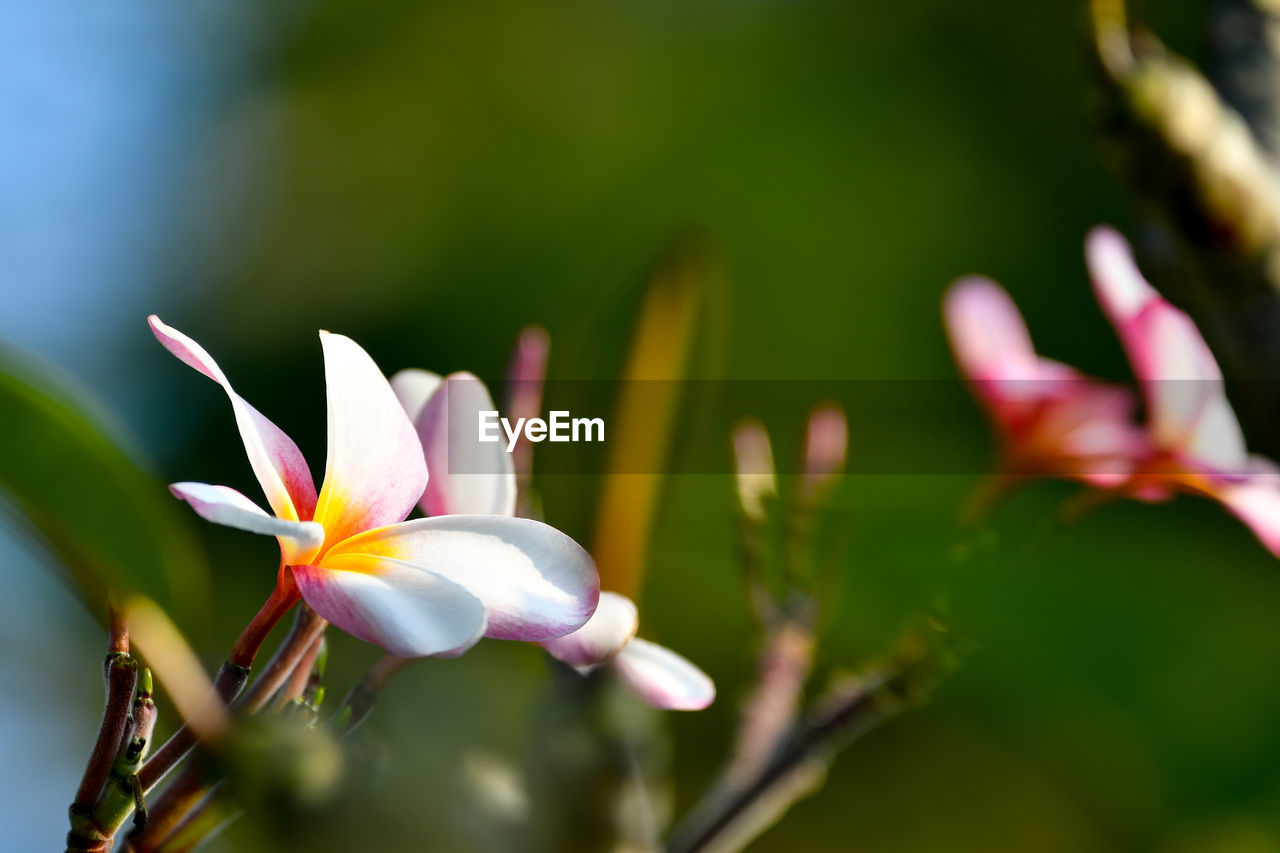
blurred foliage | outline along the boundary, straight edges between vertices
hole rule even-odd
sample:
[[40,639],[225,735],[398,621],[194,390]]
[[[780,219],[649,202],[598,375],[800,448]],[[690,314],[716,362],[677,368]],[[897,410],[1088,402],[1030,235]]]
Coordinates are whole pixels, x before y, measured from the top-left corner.
[[92,612],[105,622],[108,592],[121,596],[133,592],[147,594],[198,625],[207,620],[204,604],[208,589],[204,558],[186,524],[160,483],[128,454],[102,424],[101,414],[86,399],[87,395],[35,361],[10,349],[0,349],[0,412],[4,413],[5,437],[0,446],[0,508],[50,552]]

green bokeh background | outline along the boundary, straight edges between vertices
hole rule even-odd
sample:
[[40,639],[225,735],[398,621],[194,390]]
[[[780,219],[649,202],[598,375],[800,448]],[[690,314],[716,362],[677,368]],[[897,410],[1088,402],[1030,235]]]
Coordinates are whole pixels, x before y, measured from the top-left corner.
[[[732,282],[722,376],[732,379],[944,379],[954,375],[939,324],[939,296],[953,277],[978,270],[1003,282],[1024,310],[1041,351],[1098,375],[1126,376],[1122,355],[1088,291],[1080,247],[1087,228],[1104,221],[1130,231],[1136,215],[1095,140],[1082,6],[1072,3],[832,3],[777,0],[364,3],[334,0],[254,12],[257,37],[233,88],[221,97],[179,186],[164,255],[153,259],[168,286],[155,310],[213,351],[242,393],[295,438],[312,461],[324,457],[323,381],[316,327],[352,335],[386,368],[468,369],[498,381],[517,330],[536,321],[552,333],[552,377],[605,379],[616,374],[647,272],[674,234],[696,228],[716,244]],[[863,739],[835,764],[826,787],[755,844],[758,851],[1167,851],[1171,853],[1265,853],[1280,850],[1280,566],[1240,527],[1207,502],[1105,506],[1071,529],[1048,532],[1069,487],[1043,483],[1013,497],[980,533],[959,531],[954,518],[977,475],[848,476],[837,498],[849,538],[820,643],[819,673],[866,661],[918,611],[945,599],[953,628],[975,648],[929,704]],[[381,769],[367,799],[321,818],[305,849],[406,849],[502,849],[470,812],[459,766],[470,749],[519,761],[552,683],[538,649],[488,642],[458,662],[423,661],[395,681],[365,733]],[[671,716],[677,807],[687,807],[717,769],[750,675],[753,638],[735,562],[729,478],[683,474],[670,480],[656,527],[642,602],[643,634],[686,653],[717,680],[721,698],[708,712]],[[129,415],[136,433],[160,439],[163,478],[224,483],[256,493],[225,403],[213,385],[174,365],[140,393],[148,408]],[[213,618],[195,641],[211,666],[272,585],[274,544],[203,526],[214,581]],[[588,542],[593,479],[548,483],[548,520]],[[980,472],[987,454],[980,415],[971,406],[930,428],[928,441],[963,448]],[[1175,47],[1198,55],[1201,4],[1181,2],[1143,8]],[[805,412],[763,398],[756,413],[776,434],[779,456],[794,454]],[[357,677],[374,651],[346,637],[333,638],[331,691]],[[93,637],[89,612],[57,612],[66,636]],[[137,364],[166,360],[137,318]],[[69,701],[95,703],[92,685],[69,687]],[[251,822],[229,837],[252,850]],[[68,798],[79,768],[66,768]]]

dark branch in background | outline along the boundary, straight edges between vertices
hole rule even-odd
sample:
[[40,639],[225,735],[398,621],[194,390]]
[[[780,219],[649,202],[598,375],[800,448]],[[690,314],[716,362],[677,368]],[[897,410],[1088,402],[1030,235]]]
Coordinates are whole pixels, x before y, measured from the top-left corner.
[[1091,0],[1092,29],[1105,102],[1103,128],[1118,165],[1144,205],[1147,222],[1137,240],[1144,271],[1158,289],[1193,316],[1223,367],[1230,395],[1254,450],[1280,457],[1280,251],[1280,177],[1275,166],[1280,145],[1280,73],[1275,46],[1280,35],[1280,8],[1266,0],[1219,0],[1213,5],[1211,35],[1216,87],[1187,61],[1171,53],[1151,34],[1130,27],[1123,0]]
[[821,698],[753,778],[740,781],[736,787],[719,787],[706,797],[672,833],[666,849],[668,853],[739,849],[781,816],[796,801],[816,790],[824,779],[826,768],[838,751],[878,725],[923,702],[943,675],[954,666],[955,657],[942,643],[934,625],[908,632],[894,658],[862,675],[836,684]]
[[1280,157],[1280,5],[1266,0],[1217,0],[1212,4],[1209,23],[1210,75],[1224,100],[1241,115],[1252,129],[1259,143],[1273,161]]

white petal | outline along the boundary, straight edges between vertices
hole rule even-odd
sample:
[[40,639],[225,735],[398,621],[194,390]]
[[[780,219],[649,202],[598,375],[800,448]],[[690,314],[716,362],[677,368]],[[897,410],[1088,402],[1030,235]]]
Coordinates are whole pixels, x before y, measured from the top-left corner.
[[592,667],[617,654],[634,636],[637,629],[638,615],[636,605],[627,597],[611,592],[602,592],[595,612],[583,627],[565,636],[545,641],[541,645],[556,658],[574,667]]
[[1223,486],[1217,496],[1226,508],[1248,526],[1265,547],[1275,555],[1280,556],[1280,474],[1262,474],[1251,478],[1247,482]]
[[497,441],[484,443],[478,439],[481,412],[496,412],[496,408],[484,383],[472,374],[463,372],[449,375],[427,402],[416,424],[430,475],[421,503],[424,513],[433,516],[452,514],[515,514],[516,484],[511,454],[506,451],[507,440],[501,427],[496,427]]
[[311,520],[316,504],[316,491],[310,470],[298,447],[288,436],[235,392],[224,374],[210,355],[194,340],[151,315],[147,321],[160,343],[181,361],[219,384],[229,397],[248,459],[270,505],[278,517],[289,520]]
[[613,660],[613,665],[621,681],[644,702],[656,708],[670,710],[700,710],[711,704],[715,697],[715,686],[711,679],[694,664],[671,650],[657,644],[637,638],[627,644]]
[[272,517],[241,493],[229,487],[192,482],[181,482],[170,485],[171,492],[177,497],[187,502],[202,517],[211,522],[255,533],[278,537],[285,554],[286,563],[303,554],[320,546],[324,539],[325,530],[319,523],[290,521]]
[[303,598],[320,616],[351,635],[380,646],[396,657],[453,656],[467,650],[485,634],[485,612],[481,603],[460,586],[432,572],[392,560],[355,556],[326,556],[322,566],[295,566],[292,570]]
[[421,369],[411,368],[399,371],[390,378],[389,383],[410,420],[416,422],[428,400],[437,389],[442,381],[442,377],[438,374]]
[[325,477],[317,504],[315,519],[324,525],[333,542],[359,532],[404,520],[420,497],[427,481],[427,470],[415,430],[382,373],[364,350],[346,336],[321,332],[325,360],[328,407],[328,453]]
[[452,515],[413,520],[364,533],[334,545],[329,554],[364,554],[396,559],[428,569],[461,585],[483,602],[488,618],[488,637],[538,642],[567,634],[584,625],[597,607],[600,583],[591,557],[572,538],[539,521],[502,516]]

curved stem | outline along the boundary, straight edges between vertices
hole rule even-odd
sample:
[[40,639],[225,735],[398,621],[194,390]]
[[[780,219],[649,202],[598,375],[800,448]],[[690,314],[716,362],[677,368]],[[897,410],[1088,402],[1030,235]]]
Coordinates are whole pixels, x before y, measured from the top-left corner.
[[[249,670],[267,636],[283,615],[289,611],[301,598],[289,572],[281,570],[278,581],[271,594],[260,610],[245,628],[236,642],[228,659],[219,670],[214,683],[214,692],[217,701],[228,704],[239,695],[248,678]],[[144,792],[149,792],[180,762],[184,759],[197,742],[196,734],[186,725],[182,725],[139,771],[139,781]]]
[[[323,633],[328,624],[304,603],[297,611],[293,625],[261,674],[232,707],[241,712],[251,714],[263,709],[298,666]],[[198,765],[192,764],[185,767],[152,806],[147,826],[134,842],[137,851],[150,851],[163,844],[205,793],[208,783],[201,773]],[[163,773],[143,780],[143,775],[151,766],[150,761],[139,775],[146,791],[163,777]],[[245,668],[239,684],[242,688],[248,672]],[[196,744],[192,735],[186,751]],[[224,669],[233,666],[229,660]]]
[[271,660],[248,690],[236,703],[234,707],[246,713],[254,713],[266,705],[290,676],[301,659],[321,635],[329,623],[304,604],[299,609],[289,633]]
[[[126,737],[138,674],[136,661],[129,657],[127,652],[112,651],[108,656],[106,666],[107,698],[99,731],[84,774],[70,809],[71,829],[67,838],[68,852],[107,850],[110,846],[112,837],[98,827],[93,818],[93,807],[105,788],[113,765]],[[113,625],[111,648],[118,648],[117,635]]]
[[366,673],[359,683],[353,687],[334,716],[341,734],[345,736],[358,727],[370,714],[381,692],[394,675],[415,659],[409,658],[401,658],[390,655],[386,655],[378,660]]

